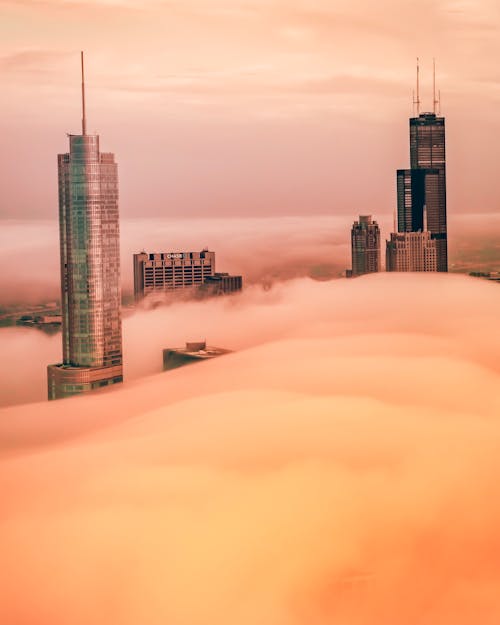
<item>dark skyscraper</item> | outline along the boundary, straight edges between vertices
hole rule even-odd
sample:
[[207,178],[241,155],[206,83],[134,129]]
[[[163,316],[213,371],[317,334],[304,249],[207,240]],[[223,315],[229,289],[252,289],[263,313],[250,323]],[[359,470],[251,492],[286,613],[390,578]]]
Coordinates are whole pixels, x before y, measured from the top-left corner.
[[[397,170],[398,232],[417,232],[426,229],[431,233],[431,239],[436,240],[437,256],[437,271],[448,272],[447,245],[445,142],[445,120],[434,112],[421,114],[409,120],[410,134],[410,169]],[[417,91],[417,105],[420,104]],[[437,104],[434,95],[434,106]]]
[[98,135],[86,133],[86,126],[82,52],[82,94],[83,114],[81,135],[69,135],[70,152],[58,156],[61,281],[61,298],[63,329],[63,364],[48,366],[48,399],[56,399],[73,395],[122,381],[122,340],[121,336],[119,235],[117,167],[113,154],[100,152]]
[[354,222],[351,232],[352,256],[352,274],[353,276],[380,271],[380,231],[377,222],[373,221],[371,215],[359,217],[359,221]]

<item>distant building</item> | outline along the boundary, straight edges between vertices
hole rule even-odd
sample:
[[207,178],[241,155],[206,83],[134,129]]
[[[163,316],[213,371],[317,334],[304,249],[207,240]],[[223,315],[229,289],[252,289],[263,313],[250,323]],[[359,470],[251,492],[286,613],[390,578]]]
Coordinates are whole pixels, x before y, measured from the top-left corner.
[[482,278],[499,283],[500,285],[500,272],[496,271],[492,271],[494,272],[470,272],[469,275],[473,277],[477,277]]
[[210,295],[223,295],[237,292],[242,290],[242,276],[234,276],[227,273],[215,273],[215,253],[206,249],[199,252],[141,253],[133,255],[134,273],[134,292],[135,300],[139,301],[149,295],[189,289]]
[[[433,112],[420,113],[419,70],[417,65],[417,95],[415,103],[417,107],[417,115],[409,119],[410,143],[410,169],[397,169],[398,232],[416,232],[428,230],[432,239],[436,241],[437,259],[437,271],[448,272],[447,228],[446,171],[445,129],[445,119],[436,112],[437,104],[435,89],[435,72],[434,81]],[[424,226],[424,215],[426,211],[427,226]]]
[[376,272],[380,272],[380,230],[377,222],[373,221],[371,215],[359,216],[359,221],[355,221],[352,228],[351,233],[352,263],[352,276],[356,276],[368,273]]
[[386,242],[386,270],[393,272],[434,272],[438,271],[438,254],[436,242],[432,237],[430,232],[425,231],[423,232],[414,232],[392,233],[390,240]]
[[119,231],[117,166],[113,154],[100,152],[99,135],[87,134],[83,80],[83,56],[82,52],[82,98],[83,110],[81,135],[69,135],[69,152],[58,156],[62,328],[63,332],[63,363],[48,366],[48,400],[62,398],[121,382],[123,378],[122,365],[122,353]]
[[133,255],[134,273],[134,295],[137,302],[152,293],[175,291],[179,289],[196,288],[203,284],[205,280],[215,274],[215,253],[207,250],[203,250],[199,252],[141,253]]
[[163,350],[163,371],[170,370],[194,363],[212,359],[232,352],[228,350],[215,347],[207,347],[206,342],[187,342],[185,348],[169,348]]
[[206,278],[201,288],[205,293],[212,295],[226,295],[238,292],[242,290],[242,276],[234,276],[227,273],[215,273],[214,275]]

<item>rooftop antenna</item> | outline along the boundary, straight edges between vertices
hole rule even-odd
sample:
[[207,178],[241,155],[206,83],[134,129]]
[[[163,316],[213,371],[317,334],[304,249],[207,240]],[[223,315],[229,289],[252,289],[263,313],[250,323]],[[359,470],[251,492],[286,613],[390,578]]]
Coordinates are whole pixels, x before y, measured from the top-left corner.
[[441,92],[439,89],[438,94],[438,115],[441,115]]
[[81,50],[81,75],[82,81],[81,85],[82,95],[82,135],[86,135],[86,120],[85,97],[85,92],[84,69],[84,54]]
[[433,111],[435,115],[437,111],[439,115],[440,112],[439,107],[440,101],[439,103],[439,99],[436,99],[436,68],[435,59],[433,59]]
[[414,104],[416,107],[417,116],[421,115],[420,114],[420,79],[419,75],[420,71],[419,66],[419,59],[417,56],[417,65],[416,72],[417,70],[416,91],[416,99],[414,99]]

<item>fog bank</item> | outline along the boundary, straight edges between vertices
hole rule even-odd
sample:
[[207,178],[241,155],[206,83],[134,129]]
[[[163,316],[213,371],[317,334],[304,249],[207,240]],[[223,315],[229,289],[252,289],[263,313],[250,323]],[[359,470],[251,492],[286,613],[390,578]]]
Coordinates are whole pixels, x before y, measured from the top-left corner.
[[[332,216],[318,215],[299,217],[240,218],[140,219],[121,221],[121,268],[123,293],[130,294],[133,289],[132,255],[138,252],[199,251],[206,247],[216,252],[216,270],[243,275],[246,285],[259,284],[267,286],[275,282],[309,276],[319,280],[337,278],[351,265],[350,230],[354,220],[368,211],[362,207],[350,217],[339,214],[332,208]],[[0,231],[0,261],[2,268],[0,279],[0,307],[20,302],[36,303],[60,299],[59,240],[57,221],[27,221],[2,220]],[[500,270],[500,217],[492,214],[449,215],[449,239],[450,271]],[[382,262],[385,254],[384,243],[393,227],[391,206],[370,209],[381,228]]]
[[0,514],[0,621],[5,623],[104,624],[136,625],[140,623],[305,625],[496,624],[500,616],[497,588],[500,581],[498,529],[500,510],[496,497],[500,435],[500,341],[496,329],[500,306],[498,285],[456,276],[381,275],[328,283],[295,281],[236,300],[174,306],[131,317],[126,326],[128,356],[153,353],[153,338],[162,327],[175,344],[198,321],[213,343],[236,348],[238,352],[210,362],[127,382],[123,387],[92,396],[0,409],[0,476],[3,499]]

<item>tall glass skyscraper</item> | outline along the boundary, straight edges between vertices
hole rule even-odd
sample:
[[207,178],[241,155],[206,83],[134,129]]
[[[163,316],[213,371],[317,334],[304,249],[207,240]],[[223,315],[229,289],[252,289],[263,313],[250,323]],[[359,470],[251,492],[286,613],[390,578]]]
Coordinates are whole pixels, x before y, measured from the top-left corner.
[[415,232],[427,230],[431,233],[431,238],[436,240],[437,256],[437,271],[448,272],[447,241],[446,187],[445,136],[445,120],[434,113],[421,113],[418,117],[410,118],[410,169],[397,170],[398,232]]
[[60,251],[61,273],[61,298],[63,329],[63,363],[48,366],[48,397],[55,400],[123,381],[122,354],[118,195],[117,167],[113,154],[100,152],[98,135],[86,133],[86,126],[82,52],[82,92],[83,114],[81,135],[69,135],[69,153],[58,155]]

